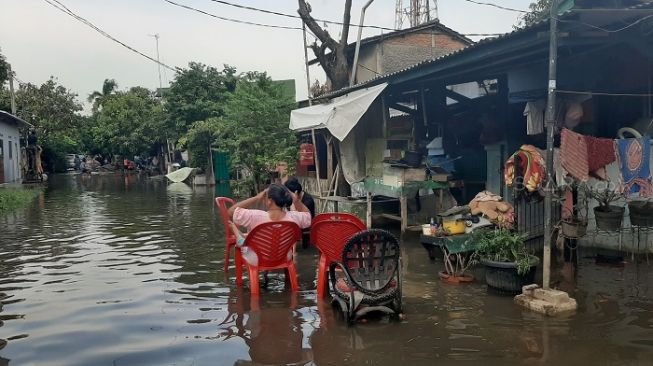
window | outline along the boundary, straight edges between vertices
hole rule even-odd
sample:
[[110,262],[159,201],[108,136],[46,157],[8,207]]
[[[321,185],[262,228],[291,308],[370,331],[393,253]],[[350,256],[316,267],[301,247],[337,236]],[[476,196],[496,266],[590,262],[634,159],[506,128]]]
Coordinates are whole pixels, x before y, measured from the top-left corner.
[[4,142],[1,138],[0,140],[0,157],[3,157],[4,155]]
[[12,159],[12,154],[13,156],[12,152],[13,152],[11,141],[9,141],[8,146],[9,147],[8,151],[9,159]]

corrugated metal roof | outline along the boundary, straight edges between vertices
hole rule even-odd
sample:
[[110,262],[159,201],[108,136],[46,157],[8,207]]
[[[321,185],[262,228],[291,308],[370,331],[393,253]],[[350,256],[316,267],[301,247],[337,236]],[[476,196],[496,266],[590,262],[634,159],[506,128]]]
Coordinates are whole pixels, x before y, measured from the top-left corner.
[[[499,36],[492,38],[486,38],[466,47],[462,48],[439,57],[425,60],[400,70],[390,73],[377,76],[374,78],[361,83],[324,94],[315,99],[332,98],[362,88],[368,87],[375,84],[383,82],[387,82],[391,83],[391,79],[397,76],[402,75],[429,65],[435,64],[444,60],[464,55],[472,51],[488,45],[494,45],[512,38],[544,27],[549,24],[549,19],[547,18],[523,28],[517,29]],[[653,2],[635,5],[625,9],[642,9],[653,8]],[[559,17],[566,18],[575,11],[569,10],[559,15]]]
[[0,111],[0,121],[10,121],[17,124],[22,124],[27,127],[33,127],[33,125],[14,115],[8,112],[1,110]]

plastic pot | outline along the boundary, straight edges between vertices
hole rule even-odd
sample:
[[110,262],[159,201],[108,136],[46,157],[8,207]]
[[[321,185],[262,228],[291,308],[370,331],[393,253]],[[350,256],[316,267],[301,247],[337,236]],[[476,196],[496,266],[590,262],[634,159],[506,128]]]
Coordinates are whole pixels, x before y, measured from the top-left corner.
[[645,202],[630,202],[628,205],[630,216],[631,225],[635,226],[646,227],[653,227],[653,202]]
[[621,229],[623,217],[625,211],[624,207],[610,205],[606,207],[604,206],[595,207],[594,210],[596,225],[599,230],[608,231],[618,231]]
[[523,286],[534,283],[536,270],[539,259],[536,257],[532,257],[537,259],[526,274],[522,275],[518,274],[516,262],[498,262],[484,259],[480,262],[486,266],[485,277],[488,287],[500,293],[511,295],[521,293]]
[[573,239],[576,238],[580,238],[586,235],[587,229],[587,222],[585,221],[570,220],[566,220],[562,222],[562,233],[564,237]]

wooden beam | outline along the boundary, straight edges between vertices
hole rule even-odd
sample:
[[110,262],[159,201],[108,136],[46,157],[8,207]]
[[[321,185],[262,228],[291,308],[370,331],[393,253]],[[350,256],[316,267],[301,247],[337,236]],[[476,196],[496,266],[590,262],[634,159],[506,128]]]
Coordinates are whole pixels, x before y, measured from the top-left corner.
[[417,110],[395,103],[394,103],[390,105],[390,108],[409,114],[412,116],[419,116],[419,114]]
[[460,103],[468,103],[472,101],[472,99],[465,96],[447,88],[445,92],[445,93],[447,97],[455,100]]
[[326,142],[327,160],[327,180],[330,181],[332,180],[334,174],[333,167],[333,148],[332,141],[333,137],[328,133],[325,133],[324,137]]

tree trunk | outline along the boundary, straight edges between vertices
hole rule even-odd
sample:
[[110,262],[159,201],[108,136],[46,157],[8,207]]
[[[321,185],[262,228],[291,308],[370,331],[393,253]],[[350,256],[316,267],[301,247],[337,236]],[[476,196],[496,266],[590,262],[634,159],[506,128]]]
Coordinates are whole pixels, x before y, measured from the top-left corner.
[[335,41],[328,32],[319,26],[316,20],[310,15],[311,9],[305,0],[298,0],[299,6],[298,12],[303,21],[306,25],[320,41],[322,45],[315,43],[310,46],[331,83],[332,90],[337,90],[348,86],[349,82],[350,65],[346,51],[348,40],[351,12],[352,0],[346,0],[343,18],[343,27],[340,42]]

